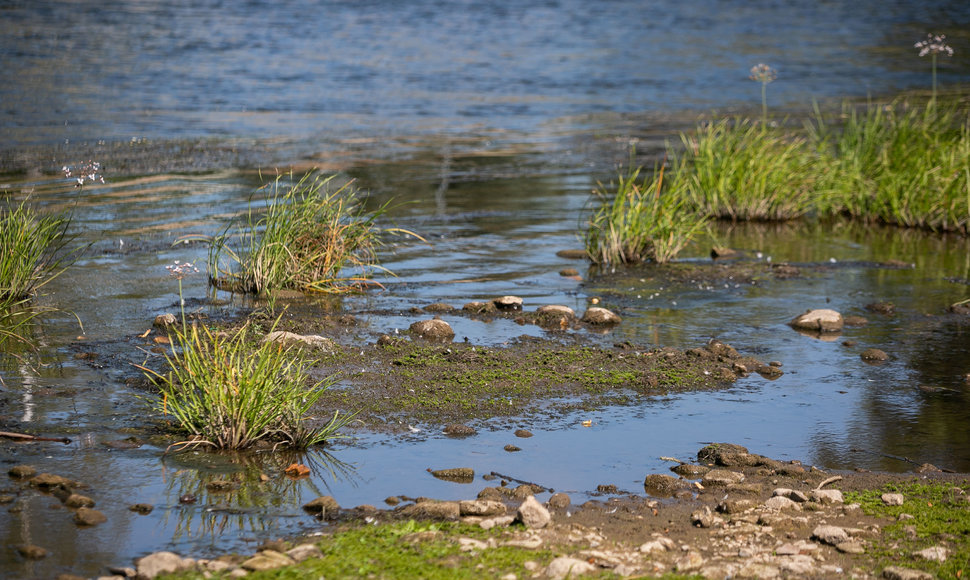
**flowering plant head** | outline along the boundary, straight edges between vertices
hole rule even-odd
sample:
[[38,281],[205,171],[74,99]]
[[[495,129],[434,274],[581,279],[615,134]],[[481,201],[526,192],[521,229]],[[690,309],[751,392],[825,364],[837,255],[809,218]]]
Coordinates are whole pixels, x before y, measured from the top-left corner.
[[759,63],[750,69],[750,79],[766,84],[771,82],[777,78],[777,72],[768,65],[763,63]]
[[181,280],[191,274],[200,272],[194,264],[187,262],[182,262],[176,260],[165,268],[171,273],[169,274],[178,280]]
[[930,54],[934,55],[943,54],[947,56],[952,56],[954,52],[952,48],[945,41],[946,35],[936,35],[929,33],[925,40],[915,43],[914,47],[919,49],[919,56],[923,57]]
[[65,178],[76,178],[75,187],[83,187],[86,181],[105,183],[102,172],[101,163],[89,160],[87,163],[79,166],[63,166],[62,168]]

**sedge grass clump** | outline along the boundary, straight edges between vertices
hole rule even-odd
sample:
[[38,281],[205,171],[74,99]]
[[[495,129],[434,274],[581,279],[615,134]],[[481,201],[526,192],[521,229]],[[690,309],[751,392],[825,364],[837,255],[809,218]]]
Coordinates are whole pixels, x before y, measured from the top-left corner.
[[214,332],[204,326],[194,324],[177,328],[171,338],[172,352],[166,355],[169,371],[164,374],[144,368],[159,386],[161,398],[154,406],[155,411],[175,418],[179,426],[192,437],[188,443],[209,445],[221,449],[244,449],[261,440],[278,441],[301,449],[337,437],[336,431],[351,418],[337,414],[325,425],[316,429],[307,425],[306,414],[334,380],[333,376],[308,385],[304,372],[312,364],[302,348],[269,341],[257,342],[251,339],[251,329],[248,324],[231,333]]
[[221,235],[210,239],[209,270],[212,281],[217,287],[254,294],[263,294],[282,289],[334,293],[345,292],[357,288],[368,279],[370,272],[378,268],[376,250],[381,244],[380,235],[385,232],[408,233],[397,229],[379,229],[375,223],[386,208],[366,212],[359,194],[350,183],[334,188],[334,176],[324,177],[308,174],[288,188],[281,177],[274,182],[264,210],[260,212],[251,207],[244,222],[235,233],[228,230]]
[[821,147],[830,151],[833,158],[826,171],[819,206],[820,214],[844,214],[859,219],[909,227],[970,233],[970,125],[966,112],[956,104],[931,104],[925,107],[911,106],[902,101],[888,105],[870,105],[862,110],[844,106],[841,126],[831,128],[818,113],[814,125],[815,137]]
[[693,134],[682,134],[683,150],[675,155],[672,176],[689,207],[707,216],[738,221],[783,221],[801,217],[813,209],[819,158],[805,137],[744,119],[723,119],[698,126]]
[[585,242],[587,253],[594,263],[605,264],[639,263],[651,260],[658,263],[670,262],[706,226],[706,218],[692,211],[678,194],[664,183],[664,168],[654,171],[651,178],[638,183],[641,167],[634,167],[632,162],[625,175],[619,175],[615,191],[601,185],[593,194],[599,203],[589,222]]
[[0,208],[0,306],[9,306],[27,299],[61,272],[65,263],[64,248],[67,242],[65,235],[71,219],[66,214],[41,215],[29,206],[25,199],[21,203]]

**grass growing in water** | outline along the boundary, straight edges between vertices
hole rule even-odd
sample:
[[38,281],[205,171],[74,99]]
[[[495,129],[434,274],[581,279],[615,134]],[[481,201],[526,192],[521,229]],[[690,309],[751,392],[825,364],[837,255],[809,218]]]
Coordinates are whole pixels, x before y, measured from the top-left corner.
[[592,216],[586,234],[585,244],[588,255],[594,263],[603,264],[637,263],[652,260],[658,263],[670,262],[705,226],[707,220],[687,207],[683,198],[664,182],[664,168],[654,172],[650,179],[637,183],[642,167],[634,167],[632,161],[626,175],[619,175],[615,191],[608,190],[601,185],[594,193],[600,204]]
[[11,343],[31,344],[23,329],[43,310],[29,307],[31,299],[37,290],[61,273],[71,255],[63,251],[68,241],[65,235],[71,219],[65,214],[40,215],[28,205],[28,199],[14,205],[8,204],[0,209],[0,346]]
[[307,427],[305,415],[333,381],[333,376],[307,387],[303,371],[312,364],[301,348],[268,341],[255,344],[248,338],[250,327],[246,325],[233,333],[214,332],[203,326],[191,325],[175,329],[173,340],[173,352],[165,357],[170,369],[166,375],[141,367],[153,377],[160,388],[162,399],[155,404],[155,411],[174,417],[182,429],[193,437],[192,443],[205,444],[224,449],[243,449],[260,440],[276,440],[301,449],[337,437],[336,431],[353,417],[336,414],[321,428]]
[[970,234],[970,125],[966,112],[953,103],[917,107],[898,102],[887,106],[871,104],[861,111],[848,107],[843,108],[841,127],[833,128],[818,113],[813,128],[814,137],[820,147],[830,152],[832,160],[827,169],[819,211],[824,214],[842,213],[863,220],[942,231],[959,231]]
[[745,119],[723,119],[699,126],[692,135],[682,134],[683,152],[669,152],[675,158],[671,178],[677,184],[673,189],[684,197],[689,208],[715,218],[735,220],[780,221],[798,218],[809,212],[814,204],[818,158],[806,138],[784,129],[777,129]]
[[[255,294],[285,289],[334,293],[353,290],[366,281],[372,269],[379,268],[375,251],[381,244],[380,235],[387,232],[410,233],[397,229],[379,229],[374,223],[387,207],[371,212],[365,211],[358,192],[348,183],[332,190],[334,176],[324,177],[307,174],[287,188],[281,176],[272,184],[272,195],[267,199],[265,211],[260,214],[251,207],[244,223],[235,234],[230,234],[228,229],[221,235],[207,240],[210,244],[208,266],[211,279],[218,287]],[[353,272],[349,275],[343,275],[347,269]]]

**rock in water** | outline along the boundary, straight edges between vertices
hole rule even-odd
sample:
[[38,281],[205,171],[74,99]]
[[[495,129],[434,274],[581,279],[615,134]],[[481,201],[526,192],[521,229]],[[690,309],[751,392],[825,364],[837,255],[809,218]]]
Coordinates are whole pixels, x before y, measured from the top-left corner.
[[791,326],[797,330],[822,333],[833,333],[840,332],[845,324],[842,316],[839,312],[829,309],[818,309],[811,310],[794,318],[789,324]]
[[589,307],[583,315],[582,321],[588,324],[601,325],[613,325],[618,324],[623,320],[620,316],[607,309],[599,307]]

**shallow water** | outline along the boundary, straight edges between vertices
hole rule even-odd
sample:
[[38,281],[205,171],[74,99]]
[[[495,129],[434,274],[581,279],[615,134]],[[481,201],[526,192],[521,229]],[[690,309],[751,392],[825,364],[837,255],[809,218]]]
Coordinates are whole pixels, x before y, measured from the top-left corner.
[[[109,519],[93,529],[78,530],[52,497],[22,492],[0,519],[2,577],[50,577],[66,571],[90,575],[162,548],[195,555],[251,549],[258,541],[320,528],[299,506],[320,494],[331,494],[344,506],[380,504],[391,495],[469,498],[486,485],[436,481],[425,468],[469,466],[480,475],[494,471],[568,492],[578,504],[608,483],[637,494],[645,474],[667,471],[661,455],[688,459],[707,441],[733,441],[762,454],[835,469],[911,470],[913,460],[970,472],[968,324],[942,315],[946,305],[970,297],[970,244],[966,239],[853,225],[723,226],[718,243],[746,250],[750,259],[799,264],[804,274],[793,279],[669,285],[651,267],[591,278],[584,263],[556,257],[556,251],[577,246],[589,192],[626,158],[631,141],[647,154],[702,112],[757,108],[758,87],[746,77],[751,63],[770,61],[782,75],[769,90],[772,107],[799,109],[816,98],[880,94],[926,85],[927,63],[914,57],[911,40],[970,18],[970,5],[950,1],[928,8],[900,0],[861,15],[852,2],[759,3],[685,2],[649,11],[634,2],[467,3],[360,3],[224,4],[128,2],[108,12],[95,2],[37,2],[1,8],[0,127],[7,152],[3,194],[53,209],[72,208],[78,241],[92,244],[75,266],[47,286],[40,302],[69,311],[45,316],[35,331],[44,348],[38,370],[7,356],[0,358],[0,427],[73,438],[72,444],[0,442],[2,464],[24,463],[82,481]],[[407,310],[440,301],[456,305],[510,293],[524,298],[527,309],[561,303],[582,311],[594,295],[625,318],[622,325],[591,342],[695,347],[715,336],[748,354],[783,363],[784,376],[773,381],[751,376],[726,390],[641,399],[637,404],[558,417],[535,416],[478,423],[479,435],[462,441],[443,437],[439,425],[413,424],[406,435],[363,434],[306,457],[259,455],[233,458],[201,453],[166,456],[152,444],[127,450],[104,445],[138,434],[146,419],[138,394],[125,385],[152,345],[141,337],[156,314],[178,309],[178,286],[164,268],[177,259],[204,262],[204,246],[171,244],[183,235],[216,233],[243,210],[276,162],[339,168],[371,194],[374,207],[393,199],[387,218],[429,240],[390,239],[380,258],[398,277],[381,279],[387,289],[338,301],[362,322],[356,332],[335,338],[348,346],[405,328],[418,318]],[[784,323],[809,307],[828,307],[871,319],[831,343],[799,335]],[[62,164],[83,163],[91,150],[126,159],[114,140],[130,141],[141,161],[106,167],[107,183],[76,189],[55,174]],[[486,323],[448,315],[459,339],[499,346],[523,335],[551,336],[538,328],[501,320]],[[183,280],[188,307],[219,317],[246,305],[220,292],[213,301],[201,275]],[[53,553],[38,563],[20,561],[9,546],[38,543]],[[945,61],[940,78],[944,85],[968,80],[967,60]],[[295,459],[313,467],[311,478],[293,482],[280,472]],[[873,345],[893,357],[878,367],[862,363],[858,353]],[[886,318],[863,309],[875,300],[895,302],[898,314]],[[683,258],[711,268],[707,242],[689,249]],[[203,485],[216,477],[240,484],[229,493],[208,492]],[[151,515],[137,516],[126,508],[137,501],[155,506]],[[558,275],[566,266],[580,269],[582,282]],[[172,157],[187,160],[182,171],[167,171]],[[511,435],[521,425],[536,433],[528,440]],[[195,505],[178,503],[186,492],[199,496]],[[29,153],[33,147],[52,147],[50,156]],[[913,267],[885,267],[891,259]],[[233,149],[242,141],[256,153]]]

